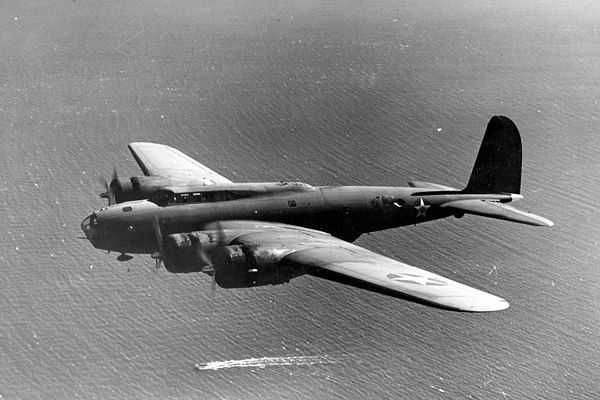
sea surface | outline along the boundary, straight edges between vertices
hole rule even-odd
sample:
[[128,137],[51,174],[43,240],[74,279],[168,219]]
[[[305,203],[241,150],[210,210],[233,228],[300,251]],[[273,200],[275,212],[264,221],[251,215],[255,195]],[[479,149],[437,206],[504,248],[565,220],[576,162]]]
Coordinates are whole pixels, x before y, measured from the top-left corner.
[[[596,399],[600,385],[600,4],[596,0],[464,1],[312,1],[4,0],[0,4],[0,399]],[[155,268],[147,255],[122,263],[80,239],[80,220],[106,202],[97,196],[114,166],[121,177],[141,174],[126,146],[131,141],[151,141],[172,145],[236,182],[295,180],[317,185],[405,185],[407,180],[423,180],[460,187],[466,184],[489,117],[504,114],[516,122],[523,139],[522,208],[552,219],[555,227],[539,228],[471,216],[364,235],[358,245],[507,298],[512,307],[505,311],[478,315],[444,311],[310,277],[300,277],[286,285],[212,292],[210,278],[202,274],[176,275]]]

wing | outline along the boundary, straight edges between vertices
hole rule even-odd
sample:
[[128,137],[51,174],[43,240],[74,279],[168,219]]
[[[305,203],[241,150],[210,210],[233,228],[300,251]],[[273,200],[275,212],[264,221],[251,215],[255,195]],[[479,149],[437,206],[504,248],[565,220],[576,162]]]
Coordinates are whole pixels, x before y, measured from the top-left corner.
[[463,311],[480,312],[502,310],[510,305],[503,299],[426,271],[372,252],[358,246],[333,237],[326,233],[289,225],[247,221],[227,221],[222,223],[228,232],[237,232],[229,243],[244,245],[262,254],[268,254],[271,259],[278,259],[280,267],[291,267],[305,270],[308,274],[382,293],[441,308]]
[[233,182],[205,166],[178,150],[169,146],[160,144],[144,142],[135,142],[129,144],[129,148],[140,168],[146,176],[158,176],[185,180],[206,185],[231,183]]

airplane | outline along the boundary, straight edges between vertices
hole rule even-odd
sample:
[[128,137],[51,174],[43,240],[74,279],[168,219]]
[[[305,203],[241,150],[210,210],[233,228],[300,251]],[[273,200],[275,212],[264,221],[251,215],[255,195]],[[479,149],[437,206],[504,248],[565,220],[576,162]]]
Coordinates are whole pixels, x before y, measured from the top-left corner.
[[302,275],[310,275],[438,308],[457,311],[482,312],[504,310],[510,304],[499,297],[376,253],[351,243],[364,233],[421,223],[451,216],[458,218],[470,214],[537,226],[553,226],[550,220],[507,204],[520,199],[522,152],[520,133],[512,120],[503,116],[493,116],[489,122],[468,183],[462,190],[439,184],[418,181],[410,182],[408,187],[352,186],[313,186],[300,182],[266,182],[234,183],[176,149],[162,144],[140,142],[130,143],[129,148],[144,175],[126,180],[114,175],[103,196],[109,199],[109,205],[88,215],[80,225],[87,239],[96,248],[120,253],[119,261],[132,259],[131,254],[148,254],[172,273],[204,272],[212,277],[212,287],[237,288],[282,284]]

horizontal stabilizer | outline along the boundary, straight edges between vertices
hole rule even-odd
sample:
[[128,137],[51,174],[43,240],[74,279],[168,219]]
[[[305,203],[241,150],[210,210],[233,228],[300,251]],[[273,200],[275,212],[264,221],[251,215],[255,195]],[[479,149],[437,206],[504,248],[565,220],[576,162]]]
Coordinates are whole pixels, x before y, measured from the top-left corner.
[[530,225],[541,226],[554,226],[553,222],[547,219],[532,213],[525,212],[509,205],[497,202],[478,200],[457,200],[446,203],[440,206],[446,208],[451,208],[462,211],[466,213],[478,215],[493,218],[506,220]]

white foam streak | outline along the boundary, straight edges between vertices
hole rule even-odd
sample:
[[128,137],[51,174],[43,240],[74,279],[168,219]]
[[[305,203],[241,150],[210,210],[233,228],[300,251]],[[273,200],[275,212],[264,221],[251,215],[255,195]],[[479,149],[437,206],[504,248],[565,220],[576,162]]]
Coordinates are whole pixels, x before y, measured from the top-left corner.
[[273,366],[302,365],[307,365],[333,363],[337,361],[326,356],[292,356],[290,357],[271,357],[253,358],[237,360],[216,361],[205,363],[198,363],[193,366],[199,370],[215,370],[231,368],[241,368],[256,367],[261,368]]

